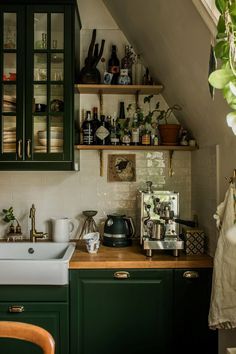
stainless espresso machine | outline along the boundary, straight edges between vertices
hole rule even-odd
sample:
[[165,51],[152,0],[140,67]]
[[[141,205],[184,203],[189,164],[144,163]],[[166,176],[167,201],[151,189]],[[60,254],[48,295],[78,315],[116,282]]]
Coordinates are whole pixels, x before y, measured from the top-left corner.
[[172,191],[164,191],[152,190],[152,182],[148,181],[146,191],[141,191],[139,195],[140,240],[141,245],[146,252],[147,256],[152,257],[152,250],[172,250],[174,256],[178,256],[179,250],[184,249],[184,242],[179,237],[179,226],[178,222],[180,222],[179,215],[179,193]]

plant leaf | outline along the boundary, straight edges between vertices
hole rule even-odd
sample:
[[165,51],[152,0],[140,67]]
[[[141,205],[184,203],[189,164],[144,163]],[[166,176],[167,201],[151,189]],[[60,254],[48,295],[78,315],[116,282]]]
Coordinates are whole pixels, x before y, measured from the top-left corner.
[[226,69],[220,69],[211,73],[208,79],[211,85],[216,88],[219,89],[223,89],[229,82],[234,80],[235,77],[234,76],[232,70]]
[[221,35],[225,35],[223,36],[226,37],[226,30],[225,21],[223,15],[220,15],[217,25],[217,36]]
[[221,14],[226,10],[226,0],[215,0],[215,4],[217,8]]
[[228,60],[229,58],[229,46],[228,42],[222,40],[218,42],[214,48],[214,51],[216,58],[224,59]]

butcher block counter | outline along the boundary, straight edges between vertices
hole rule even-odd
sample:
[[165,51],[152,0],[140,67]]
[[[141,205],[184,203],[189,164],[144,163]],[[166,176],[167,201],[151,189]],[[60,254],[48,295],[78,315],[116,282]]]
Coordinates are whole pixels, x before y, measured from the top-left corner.
[[144,269],[159,269],[170,268],[174,269],[183,268],[209,268],[213,267],[213,258],[205,254],[203,255],[197,255],[187,256],[183,251],[178,257],[174,257],[171,252],[167,253],[163,251],[154,251],[152,257],[147,257],[139,245],[129,246],[131,247],[116,248],[101,246],[96,254],[89,254],[84,246],[81,246],[76,249],[69,264],[69,269],[109,269],[113,268]]

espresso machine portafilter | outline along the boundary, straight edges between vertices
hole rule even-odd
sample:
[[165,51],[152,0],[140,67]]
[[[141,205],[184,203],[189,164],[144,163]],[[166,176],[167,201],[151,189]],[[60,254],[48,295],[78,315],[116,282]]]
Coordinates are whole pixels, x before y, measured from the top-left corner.
[[179,224],[181,220],[179,218],[179,193],[172,191],[160,191],[152,189],[152,182],[148,181],[146,191],[139,191],[139,212],[140,234],[140,242],[143,248],[146,252],[146,255],[152,257],[152,250],[172,250],[174,256],[178,256],[179,250],[184,248],[184,242],[179,237]]

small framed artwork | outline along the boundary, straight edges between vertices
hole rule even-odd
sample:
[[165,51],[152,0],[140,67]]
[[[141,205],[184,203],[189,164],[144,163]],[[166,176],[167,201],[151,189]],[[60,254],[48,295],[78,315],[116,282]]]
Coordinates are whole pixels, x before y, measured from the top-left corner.
[[134,154],[109,154],[108,157],[108,181],[111,182],[132,182],[136,181],[136,155]]

